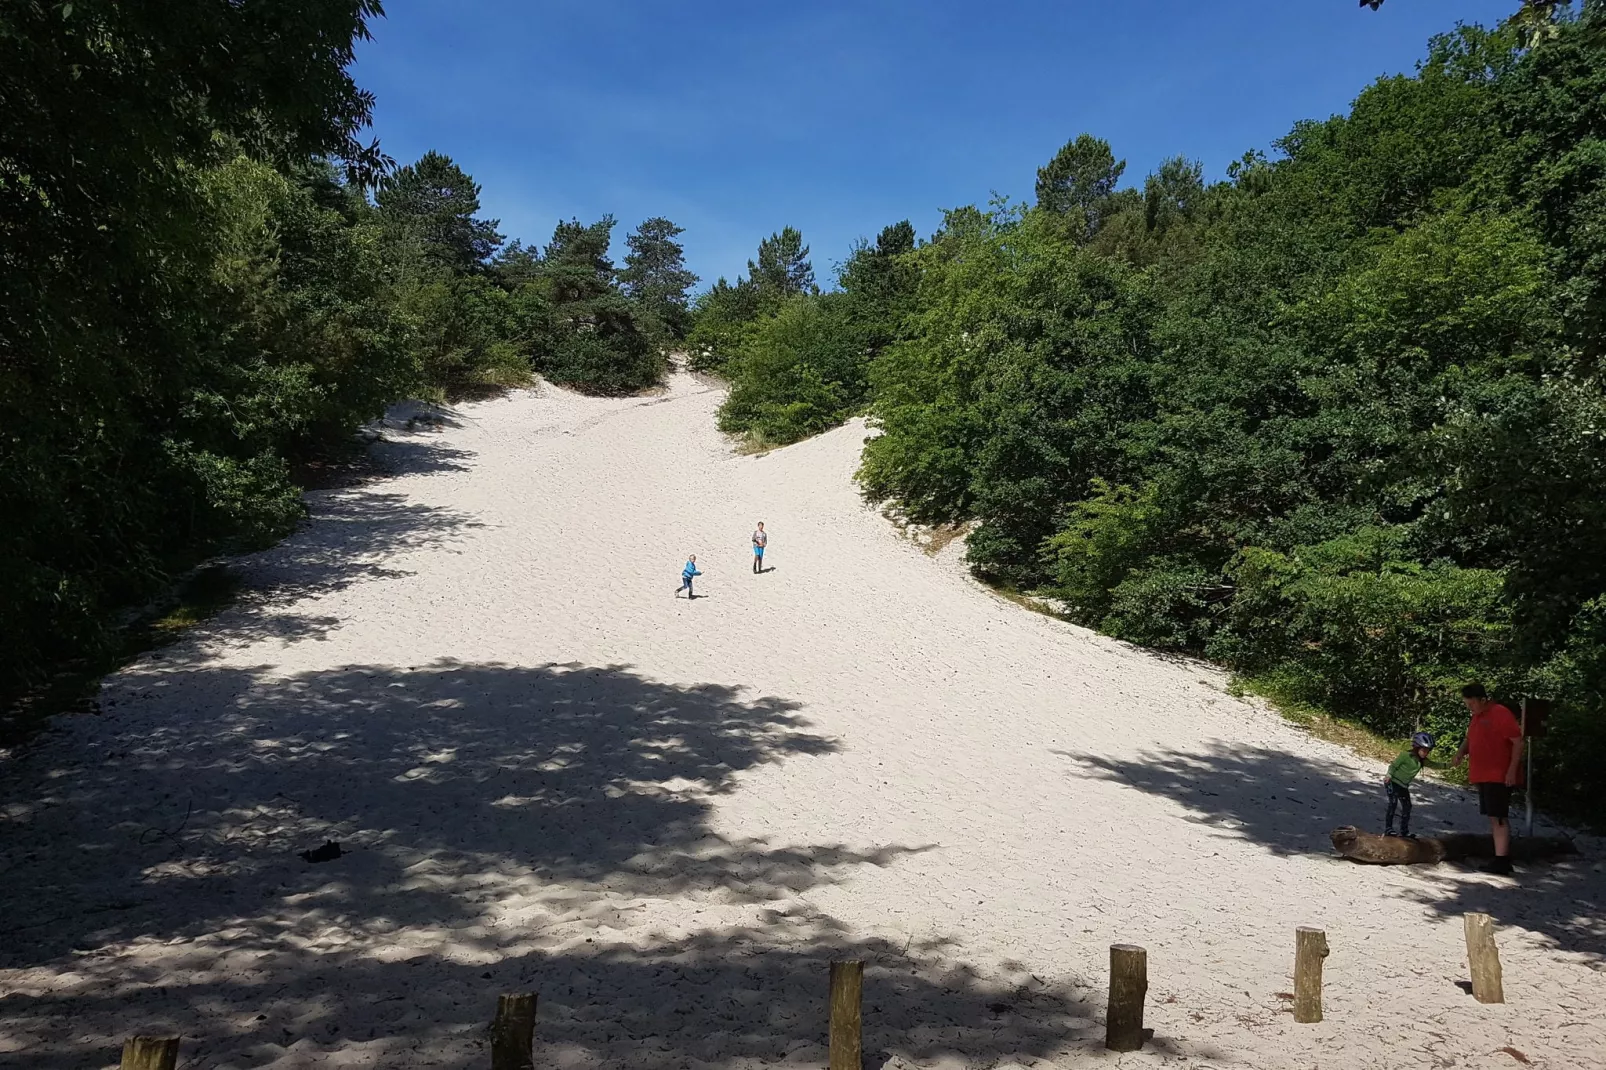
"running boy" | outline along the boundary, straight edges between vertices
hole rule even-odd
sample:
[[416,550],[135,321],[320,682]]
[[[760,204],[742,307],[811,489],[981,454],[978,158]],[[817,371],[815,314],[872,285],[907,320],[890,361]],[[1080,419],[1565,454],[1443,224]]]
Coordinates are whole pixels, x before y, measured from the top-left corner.
[[681,583],[675,590],[675,597],[678,597],[681,590],[686,590],[688,600],[694,599],[693,586],[694,578],[702,574],[697,568],[695,555],[691,555],[683,568]]
[[760,574],[764,571],[763,561],[767,540],[764,523],[758,521],[757,528],[752,536],[752,543],[754,555],[753,570],[754,574]]
[[[1387,802],[1385,836],[1400,836],[1411,838],[1409,829],[1412,804],[1410,784],[1425,766],[1435,741],[1431,733],[1419,732],[1412,737],[1410,748],[1402,752],[1390,765],[1385,780]],[[1400,817],[1400,831],[1396,834],[1394,826],[1397,809]]]

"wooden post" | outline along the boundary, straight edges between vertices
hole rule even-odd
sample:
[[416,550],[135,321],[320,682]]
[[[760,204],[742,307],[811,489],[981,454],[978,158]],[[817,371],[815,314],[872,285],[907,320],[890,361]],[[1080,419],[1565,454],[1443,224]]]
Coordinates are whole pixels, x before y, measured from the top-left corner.
[[1299,1023],[1317,1023],[1323,1020],[1322,997],[1322,977],[1324,961],[1329,952],[1324,930],[1301,926],[1296,931],[1296,954],[1294,976],[1294,999],[1293,1008],[1294,1020]]
[[1494,937],[1492,917],[1482,913],[1470,913],[1464,916],[1464,928],[1474,998],[1483,1003],[1504,1003],[1502,972]]
[[832,963],[830,973],[829,1070],[862,1070],[862,985],[863,961],[841,961]]
[[1135,945],[1115,944],[1110,947],[1110,977],[1107,1012],[1106,1049],[1123,1052],[1140,1050],[1145,1038],[1143,1023],[1147,988],[1146,949]]
[[119,1070],[176,1070],[179,1040],[177,1036],[159,1037],[137,1036],[125,1041]]
[[533,1070],[533,1043],[537,1004],[537,996],[533,993],[511,993],[499,995],[496,1014],[492,1027],[492,1045],[491,1054],[492,1070]]
[[1534,833],[1534,818],[1532,780],[1532,757],[1533,745],[1529,737],[1528,700],[1525,696],[1520,703],[1520,721],[1521,737],[1518,744],[1524,747],[1524,753],[1526,768],[1524,781],[1525,835],[1531,838]]

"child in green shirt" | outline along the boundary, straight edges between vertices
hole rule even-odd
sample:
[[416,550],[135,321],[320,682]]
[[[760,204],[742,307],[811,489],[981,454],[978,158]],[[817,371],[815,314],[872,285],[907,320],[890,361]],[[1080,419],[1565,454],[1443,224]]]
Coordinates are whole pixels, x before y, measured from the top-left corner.
[[[1425,766],[1435,741],[1431,733],[1419,732],[1412,737],[1410,748],[1402,752],[1389,766],[1385,781],[1387,804],[1385,835],[1411,837],[1409,827],[1412,804],[1410,784]],[[1397,810],[1400,817],[1400,831],[1396,834],[1394,827]]]

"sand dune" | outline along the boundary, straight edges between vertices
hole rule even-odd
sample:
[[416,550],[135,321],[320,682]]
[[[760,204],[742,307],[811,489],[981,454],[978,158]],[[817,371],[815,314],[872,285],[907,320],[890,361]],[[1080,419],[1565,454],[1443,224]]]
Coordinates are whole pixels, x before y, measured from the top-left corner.
[[[857,424],[766,456],[735,456],[713,428],[717,392],[679,375],[663,397],[597,401],[549,389],[461,407],[435,432],[392,430],[377,451],[394,476],[313,496],[314,521],[283,545],[242,562],[254,593],[186,640],[106,680],[100,717],[63,718],[45,739],[2,764],[4,915],[0,922],[0,1067],[60,1070],[112,1065],[125,1034],[181,1031],[187,1068],[488,1066],[485,1026],[498,991],[539,991],[538,1067],[822,1066],[826,962],[865,957],[869,1067],[1517,1067],[1606,1066],[1606,878],[1596,840],[1580,860],[1499,881],[1450,868],[1420,871],[1360,868],[1329,857],[1328,828],[1381,821],[1380,769],[1229,696],[1215,670],[1149,655],[1008,604],[967,579],[955,546],[931,558],[859,502],[850,479],[865,430]],[[1107,946],[1117,940],[1149,949],[1151,1047],[1119,1058],[1100,1049]],[[1497,918],[1509,1003],[1488,1008],[1466,996],[1460,914],[1471,909]],[[1296,925],[1328,930],[1327,1022],[1296,1027],[1286,1003]],[[1428,786],[1417,806],[1421,828],[1474,826],[1476,806],[1452,789]],[[747,535],[766,520],[774,572],[752,576]],[[705,571],[695,603],[671,597],[688,552]],[[331,838],[345,855],[313,866],[296,854]]]

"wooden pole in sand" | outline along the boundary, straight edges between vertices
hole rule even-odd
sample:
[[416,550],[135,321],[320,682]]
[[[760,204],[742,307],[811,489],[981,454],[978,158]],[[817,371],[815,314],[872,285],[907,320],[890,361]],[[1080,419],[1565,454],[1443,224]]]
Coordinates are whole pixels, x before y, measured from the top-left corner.
[[162,1037],[136,1036],[127,1040],[123,1049],[119,1070],[176,1070],[179,1041],[179,1037],[174,1036]]
[[1323,1020],[1322,997],[1322,977],[1324,960],[1330,952],[1324,930],[1310,927],[1299,927],[1296,931],[1296,949],[1293,1014],[1296,1023],[1317,1023]]
[[1110,978],[1107,1011],[1106,1049],[1123,1052],[1140,1050],[1145,1038],[1143,1023],[1147,988],[1146,949],[1135,945],[1115,944],[1110,947]]
[[841,961],[830,964],[829,1070],[862,1070],[862,985],[863,961]]
[[1474,998],[1483,1003],[1504,1003],[1502,971],[1494,938],[1492,917],[1482,913],[1470,913],[1464,916],[1464,928]]
[[491,1054],[492,1070],[533,1070],[533,1044],[537,1002],[535,993],[511,993],[499,995],[496,1014],[492,1027],[492,1047]]

